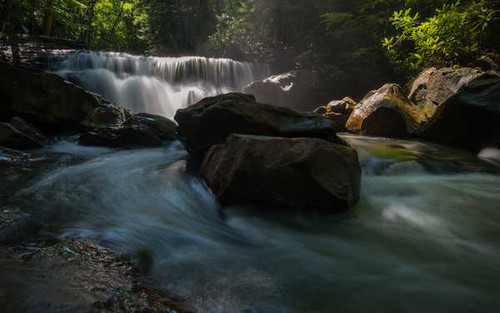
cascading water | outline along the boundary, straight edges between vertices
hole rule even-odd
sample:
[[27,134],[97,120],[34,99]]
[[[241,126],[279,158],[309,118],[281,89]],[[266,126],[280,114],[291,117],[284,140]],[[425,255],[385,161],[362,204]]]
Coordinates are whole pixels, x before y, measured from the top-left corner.
[[199,57],[189,57],[169,58],[134,56],[130,54],[77,51],[59,59],[51,66],[51,70],[66,79],[77,84],[90,91],[101,95],[105,98],[135,112],[143,112],[159,114],[171,118],[175,113],[177,109],[189,106],[205,97],[233,91],[240,91],[252,81],[264,78],[269,75],[269,69],[267,65],[247,62],[239,62],[229,59],[218,59]]
[[[200,312],[498,312],[500,301],[498,292],[500,249],[498,241],[500,237],[500,177],[496,168],[480,161],[473,155],[417,142],[348,136],[347,140],[357,148],[363,168],[362,198],[349,214],[324,217],[298,213],[278,214],[241,207],[225,208],[223,216],[214,198],[199,179],[186,173],[183,167],[187,153],[179,142],[158,149],[122,150],[82,147],[70,142],[59,142],[39,153],[64,158],[67,165],[46,169],[42,176],[24,188],[13,180],[18,189],[11,205],[32,209],[32,215],[58,236],[90,237],[133,255],[149,255],[151,283],[159,288],[173,291],[186,299]],[[38,283],[25,276],[24,281],[32,287]]]

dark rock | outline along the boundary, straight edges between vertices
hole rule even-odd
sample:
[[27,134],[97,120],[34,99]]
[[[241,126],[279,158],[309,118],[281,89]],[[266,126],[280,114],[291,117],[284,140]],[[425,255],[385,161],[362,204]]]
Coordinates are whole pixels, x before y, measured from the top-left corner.
[[205,156],[201,168],[201,174],[215,195],[222,204],[256,204],[274,208],[289,207],[324,210],[330,212],[338,212],[346,209],[355,204],[359,197],[361,172],[356,151],[350,147],[329,142],[321,139],[311,138],[291,138],[237,135],[231,135],[224,144],[213,146]]
[[10,121],[9,123],[15,128],[36,141],[43,145],[45,145],[48,143],[48,139],[33,125],[31,124],[19,117],[13,117]]
[[32,123],[43,130],[56,132],[62,130],[66,131],[82,129],[82,121],[97,108],[104,105],[101,98],[65,81],[57,76],[43,71],[0,63],[0,116],[7,119],[18,116]]
[[179,135],[185,137],[185,144],[190,153],[197,154],[206,152],[212,145],[222,143],[231,134],[235,133],[255,135],[290,137],[316,137],[335,142],[344,142],[336,136],[336,128],[334,123],[313,113],[303,113],[286,108],[282,108],[256,102],[254,96],[236,93],[232,93],[203,99],[193,106],[176,111],[175,119],[179,125]]
[[378,90],[369,92],[362,101],[355,107],[346,124],[346,129],[351,132],[367,135],[371,135],[389,137],[405,137],[415,132],[426,119],[419,106],[412,103],[403,93],[399,85],[395,84],[387,84]]
[[292,71],[267,78],[263,80],[253,82],[244,89],[244,93],[254,95],[258,102],[272,104],[276,106],[293,108],[302,111],[311,111],[319,105],[327,100],[329,92],[319,84],[321,80],[316,72],[301,70],[299,71]]
[[480,69],[464,68],[455,69],[449,68],[443,68],[439,69],[435,68],[429,68],[421,74],[413,81],[410,92],[409,97],[410,100],[421,107],[425,115],[429,118],[433,115],[437,107],[438,106],[447,100],[463,87],[467,85],[473,80],[480,78],[484,73]]
[[417,136],[425,139],[444,143],[457,146],[477,152],[486,147],[492,147],[497,146],[500,141],[500,75],[494,72],[480,74],[475,76],[465,84],[461,85],[459,90],[452,96],[438,106],[435,113],[431,119],[418,131]]
[[155,132],[156,136],[161,140],[166,141],[175,139],[174,135],[177,131],[177,125],[172,121],[165,117],[153,114],[143,113],[139,113],[134,115],[126,121],[123,125],[125,127],[133,127],[137,128],[148,129]]
[[43,147],[48,141],[35,127],[22,119],[18,117],[14,117],[9,123],[0,123],[0,145],[11,148],[18,149],[26,149]]
[[151,114],[141,113],[133,116],[121,125],[113,127],[97,128],[81,135],[78,142],[83,145],[130,148],[135,147],[146,147],[161,146],[167,141],[175,140],[175,135],[177,127],[175,123],[164,117]]
[[339,127],[339,131],[345,131],[345,125],[351,114],[357,104],[355,101],[348,97],[341,100],[332,101],[325,106],[320,107],[313,112],[316,113],[335,122],[335,124]]
[[109,103],[97,107],[90,112],[83,121],[83,125],[93,128],[102,128],[116,126],[120,125],[132,116],[132,113],[128,110]]

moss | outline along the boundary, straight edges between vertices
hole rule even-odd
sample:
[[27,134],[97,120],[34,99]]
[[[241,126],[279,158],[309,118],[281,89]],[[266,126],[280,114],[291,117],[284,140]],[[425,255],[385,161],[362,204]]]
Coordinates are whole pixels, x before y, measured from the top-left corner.
[[417,153],[410,151],[403,147],[399,145],[392,143],[382,143],[367,147],[368,152],[381,159],[387,159],[399,161],[412,161],[417,160],[419,156]]
[[79,263],[87,261],[92,261],[95,253],[94,248],[91,243],[88,243],[84,240],[70,241],[64,240],[66,241],[59,241],[53,245],[45,246],[41,247],[36,257],[39,258],[52,258],[61,259],[72,263],[74,262]]

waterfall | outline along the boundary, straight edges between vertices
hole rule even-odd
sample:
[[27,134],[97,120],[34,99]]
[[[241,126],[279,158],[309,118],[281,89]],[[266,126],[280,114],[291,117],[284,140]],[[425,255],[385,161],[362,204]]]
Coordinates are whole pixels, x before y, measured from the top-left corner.
[[107,53],[83,51],[79,51],[69,54],[56,61],[51,70],[58,75],[90,91],[101,95],[105,98],[135,112],[143,112],[159,114],[171,118],[179,108],[183,108],[195,103],[205,97],[235,91],[242,91],[244,87],[253,81],[267,77],[269,73],[268,65],[248,62],[240,62],[229,59],[219,59],[200,57],[152,57],[136,56],[120,53]]

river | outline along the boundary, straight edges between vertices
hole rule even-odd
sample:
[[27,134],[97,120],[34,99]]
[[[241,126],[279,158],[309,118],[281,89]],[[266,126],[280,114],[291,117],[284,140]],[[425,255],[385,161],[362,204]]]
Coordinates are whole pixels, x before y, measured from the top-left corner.
[[63,138],[49,147],[37,151],[38,155],[52,161],[10,178],[3,192],[11,194],[9,205],[25,208],[53,236],[90,238],[132,256],[148,268],[148,277],[154,285],[182,296],[201,312],[498,312],[500,305],[500,177],[498,167],[465,152],[423,142],[343,135],[358,150],[363,170],[361,200],[349,213],[329,216],[301,211],[279,212],[253,207],[220,207],[203,182],[185,171],[186,152],[179,141],[157,149],[120,150],[77,146],[73,138]]

